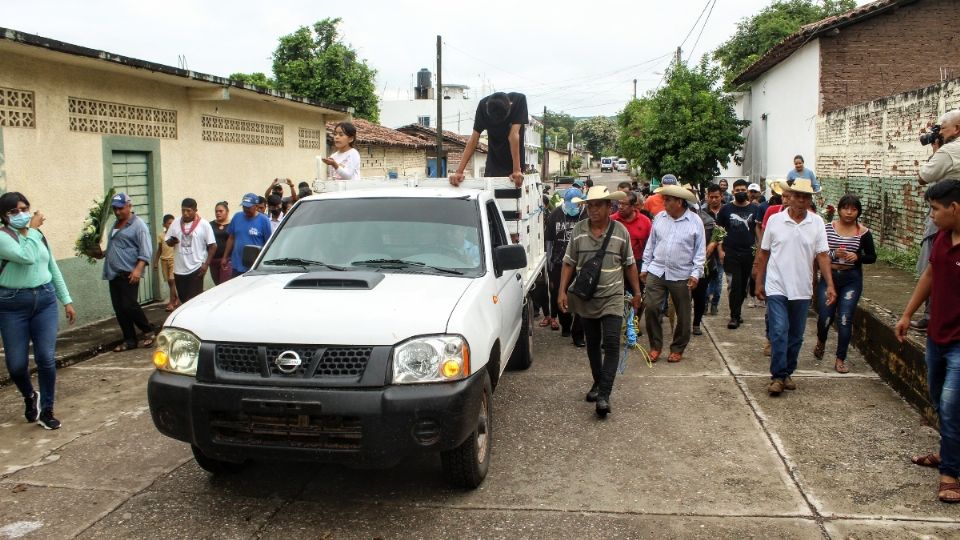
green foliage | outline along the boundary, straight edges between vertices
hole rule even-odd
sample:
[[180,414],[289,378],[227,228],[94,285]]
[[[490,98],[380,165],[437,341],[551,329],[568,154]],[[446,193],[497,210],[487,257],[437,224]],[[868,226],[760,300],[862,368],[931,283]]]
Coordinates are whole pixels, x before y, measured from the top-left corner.
[[568,174],[573,174],[579,171],[583,164],[582,158],[578,155],[574,155],[568,165]]
[[619,135],[618,128],[616,122],[606,117],[598,116],[577,122],[574,130],[575,138],[579,143],[583,145],[595,156],[609,155],[603,152],[613,151],[617,143]]
[[374,122],[378,122],[379,110],[374,83],[376,71],[368,66],[365,61],[357,58],[356,51],[341,41],[337,29],[341,18],[326,18],[315,23],[312,28],[300,27],[296,32],[281,37],[277,48],[273,54],[273,69],[275,77],[275,89],[291,93],[325,103],[351,106],[355,108],[355,115]]
[[732,80],[783,39],[799,30],[801,26],[815,22],[827,17],[848,11],[856,7],[856,0],[778,0],[751,17],[742,19],[737,25],[736,34],[713,51],[713,58],[723,67],[725,84],[730,90]]
[[576,119],[569,115],[561,112],[553,112],[548,110],[542,119],[547,137],[547,146],[548,148],[565,150],[570,140],[570,133],[574,130],[576,123]]
[[916,267],[920,251],[919,247],[912,248],[906,251],[894,250],[878,246],[877,253],[878,261],[888,264],[899,269],[913,273],[916,272]]
[[565,150],[570,139],[570,134],[568,130],[561,126],[558,126],[546,129],[547,141],[547,146],[548,148]]
[[700,184],[719,174],[719,166],[742,148],[744,141],[741,132],[750,122],[738,120],[733,108],[733,98],[721,92],[718,87],[720,72],[718,68],[710,67],[704,59],[694,70],[683,64],[674,65],[667,74],[666,83],[657,92],[627,104],[620,116],[620,152],[647,175],[658,177],[667,173],[675,174],[681,181]]
[[257,86],[269,89],[275,89],[276,81],[267,77],[264,73],[260,72],[250,73],[251,74],[239,73],[231,74],[229,78],[233,80],[242,82],[246,84]]

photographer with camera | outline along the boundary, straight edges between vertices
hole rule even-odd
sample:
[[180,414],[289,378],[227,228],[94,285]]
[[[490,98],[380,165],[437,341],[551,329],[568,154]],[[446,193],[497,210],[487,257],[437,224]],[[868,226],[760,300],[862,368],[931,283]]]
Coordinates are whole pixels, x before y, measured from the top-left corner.
[[[932,156],[919,168],[918,181],[921,186],[938,182],[947,179],[960,179],[960,109],[954,109],[944,114],[936,125],[929,126],[919,137],[922,146],[930,145],[933,151]],[[921,276],[929,263],[932,241],[938,231],[929,214],[926,219],[917,266],[917,274]],[[929,303],[926,303],[923,316],[920,320],[911,322],[911,327],[920,330],[926,330],[929,317]]]

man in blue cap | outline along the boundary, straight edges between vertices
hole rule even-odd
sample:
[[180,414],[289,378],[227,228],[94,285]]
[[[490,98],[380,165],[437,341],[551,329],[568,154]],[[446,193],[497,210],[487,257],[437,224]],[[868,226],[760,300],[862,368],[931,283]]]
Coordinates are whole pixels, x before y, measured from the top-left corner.
[[152,246],[149,232],[145,223],[133,213],[131,197],[121,192],[112,197],[111,206],[116,219],[113,229],[109,231],[106,251],[97,253],[97,258],[105,258],[102,274],[102,278],[108,281],[112,305],[119,325],[122,331],[124,342],[113,350],[119,352],[137,347],[136,327],[145,334],[140,346],[152,346],[156,330],[146,317],[138,301],[139,284],[144,270],[151,260]]
[[244,273],[249,269],[243,264],[242,255],[246,245],[264,246],[272,231],[269,218],[257,211],[259,196],[253,193],[248,193],[243,196],[241,203],[242,211],[235,214],[227,228],[229,236],[225,246],[224,254],[230,254],[230,259],[223,258],[222,267],[227,269],[228,265],[232,266],[233,278]]
[[584,217],[583,206],[573,203],[571,199],[582,197],[583,180],[577,178],[574,182],[574,187],[568,188],[563,194],[563,202],[547,216],[545,227],[545,235],[550,291],[550,314],[540,326],[550,326],[554,330],[560,330],[563,337],[572,336],[574,346],[585,347],[585,338],[580,318],[568,312],[560,312],[557,302],[563,259],[574,225]]

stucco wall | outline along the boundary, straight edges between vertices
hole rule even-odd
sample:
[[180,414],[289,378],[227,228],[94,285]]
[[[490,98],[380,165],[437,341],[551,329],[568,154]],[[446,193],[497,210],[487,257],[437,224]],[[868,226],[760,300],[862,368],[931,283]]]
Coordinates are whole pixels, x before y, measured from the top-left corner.
[[751,123],[748,145],[746,151],[752,153],[748,158],[752,164],[750,170],[743,170],[744,174],[771,178],[784,177],[792,167],[793,157],[798,154],[803,155],[809,168],[816,170],[815,141],[817,116],[819,109],[819,42],[814,40],[768,71],[752,83],[750,101],[749,119]]
[[818,120],[817,172],[823,183],[827,201],[834,204],[843,193],[852,192],[860,195],[864,208],[864,221],[874,232],[875,240],[884,247],[904,251],[918,248],[928,207],[922,199],[923,189],[917,182],[918,167],[931,156],[930,147],[919,145],[918,134],[928,121],[935,120],[945,111],[960,107],[960,78],[944,83],[849,107],[821,115]]
[[[30,198],[33,208],[43,212],[48,218],[43,230],[50,241],[52,251],[65,269],[65,276],[82,317],[86,320],[110,315],[109,301],[99,280],[99,267],[73,263],[73,244],[91,201],[102,196],[110,173],[108,139],[117,142],[117,136],[71,131],[69,125],[68,98],[72,97],[177,111],[176,139],[135,139],[151,141],[160,154],[154,174],[154,225],[164,213],[179,214],[180,201],[186,196],[197,199],[203,219],[212,219],[215,202],[225,199],[235,211],[244,192],[263,193],[273,177],[288,177],[296,181],[313,179],[316,175],[315,158],[323,149],[299,149],[299,127],[323,130],[324,118],[319,110],[315,112],[263,99],[245,99],[235,94],[227,101],[191,101],[187,87],[165,82],[145,71],[63,56],[64,62],[5,52],[0,57],[0,86],[31,91],[35,94],[36,128],[8,127],[2,128],[4,191],[21,191]],[[228,117],[283,125],[283,147],[202,141],[201,115]]]
[[409,148],[363,145],[359,145],[357,149],[361,157],[361,177],[386,177],[389,170],[393,170],[401,177],[419,175],[426,176],[426,165],[427,153],[425,149],[413,149]]

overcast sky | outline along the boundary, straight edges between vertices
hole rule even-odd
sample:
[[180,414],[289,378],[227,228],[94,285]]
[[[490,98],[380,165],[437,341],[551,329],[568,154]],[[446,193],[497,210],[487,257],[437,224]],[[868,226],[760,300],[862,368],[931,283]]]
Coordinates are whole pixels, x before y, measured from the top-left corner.
[[[167,65],[178,66],[178,56],[185,56],[188,69],[224,77],[237,71],[271,73],[271,56],[279,37],[325,17],[342,17],[341,35],[377,73],[377,92],[381,99],[407,99],[415,73],[423,66],[435,72],[436,35],[443,36],[443,82],[469,85],[473,92],[519,91],[527,94],[531,112],[547,107],[577,116],[610,115],[617,113],[632,95],[634,77],[640,93],[656,87],[676,48],[683,43],[683,59],[695,61],[734,34],[736,22],[759,11],[773,0],[594,0],[587,2],[483,1],[453,2],[378,0],[343,2],[293,0],[210,2],[179,0],[152,2],[93,0],[33,0],[2,11],[0,26]],[[9,7],[13,0],[0,0]]]

